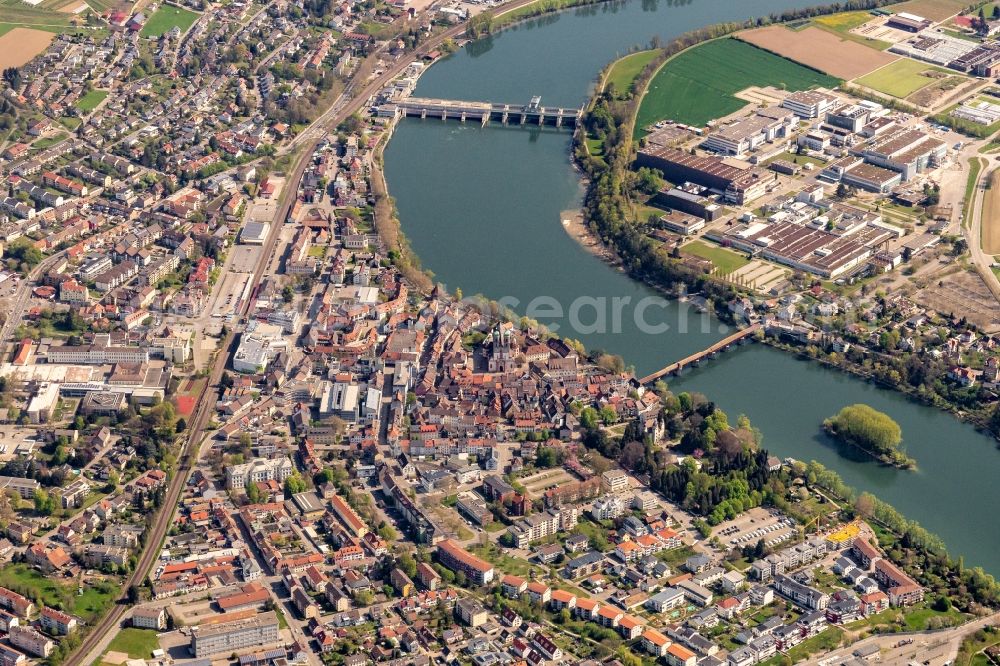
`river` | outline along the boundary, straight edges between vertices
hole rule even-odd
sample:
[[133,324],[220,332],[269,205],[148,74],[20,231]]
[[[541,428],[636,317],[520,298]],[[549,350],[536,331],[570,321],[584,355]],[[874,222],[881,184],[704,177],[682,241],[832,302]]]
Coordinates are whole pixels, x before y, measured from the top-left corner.
[[[498,299],[588,347],[618,353],[642,375],[707,346],[724,335],[726,328],[713,318],[695,313],[686,303],[668,302],[590,254],[564,231],[560,213],[579,206],[583,190],[570,158],[570,134],[565,132],[423,120],[403,120],[384,153],[387,182],[398,207],[404,231],[424,266],[449,288]],[[823,368],[758,344],[730,352],[671,382],[673,390],[701,390],[732,416],[745,412],[764,435],[765,446],[777,456],[820,461],[857,488],[872,492],[944,539],[952,553],[1000,574],[1000,531],[994,530],[993,508],[1000,505],[1000,485],[991,480],[1000,456],[991,439],[944,413],[833,370]],[[545,105],[580,106],[589,94],[599,70],[609,61],[656,36],[665,41],[685,31],[715,22],[744,19],[811,3],[786,0],[701,0],[687,4],[647,1],[592,6],[537,19],[468,46],[434,65],[422,76],[415,95],[521,104],[539,94]],[[899,471],[859,460],[820,433],[821,421],[853,402],[865,402],[891,415],[901,426],[907,452],[917,460],[919,471]]]

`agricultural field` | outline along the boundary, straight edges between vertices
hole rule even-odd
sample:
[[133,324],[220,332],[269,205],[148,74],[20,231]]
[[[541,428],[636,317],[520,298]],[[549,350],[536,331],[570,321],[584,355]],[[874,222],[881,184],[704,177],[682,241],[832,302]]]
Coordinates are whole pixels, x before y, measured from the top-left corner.
[[[777,25],[738,33],[739,38],[758,47],[839,78],[852,79],[861,76],[896,60],[896,56],[845,38],[840,34],[813,26],[796,31]],[[823,18],[834,18],[838,15]]]
[[895,13],[903,12],[915,14],[936,21],[941,21],[962,11],[969,3],[964,0],[911,0],[892,6],[891,10]]
[[657,50],[647,50],[630,54],[616,61],[612,66],[607,78],[607,85],[613,85],[617,92],[622,93],[630,91],[635,79],[647,64],[657,56]]
[[[97,29],[85,25],[88,12],[72,13],[79,3],[74,0],[45,0],[34,6],[20,0],[0,0],[0,36],[5,36],[18,27],[29,28],[50,33],[76,32]],[[18,54],[18,46],[11,43],[0,43],[0,63]]]
[[83,113],[88,113],[94,110],[108,95],[108,91],[94,89],[89,91],[78,100],[75,105],[78,110]]
[[[116,6],[122,4],[117,0],[86,0],[88,5],[97,12],[102,14],[110,11],[116,7]],[[128,2],[126,6],[130,6],[132,4]]]
[[162,4],[154,13],[143,27],[140,33],[141,38],[158,38],[175,27],[179,27],[182,33],[187,31],[190,27],[199,17],[198,13],[182,8],[166,4]]
[[965,86],[974,87],[978,85],[978,81],[967,77],[955,75],[943,75],[934,82],[922,88],[908,97],[907,101],[926,108],[932,108],[948,98],[953,94],[958,93],[961,87]]
[[813,19],[813,23],[840,33],[847,33],[874,18],[872,14],[866,11],[852,11],[835,14],[820,16]]
[[880,39],[874,35],[882,36],[880,30],[858,30],[864,25],[874,21],[877,17],[867,11],[853,11],[842,13],[820,16],[812,20],[811,25],[821,30],[826,31],[845,40],[853,41],[877,50],[885,51],[891,47],[893,42]]
[[904,98],[933,83],[949,74],[948,70],[909,59],[899,59],[892,63],[856,80],[855,83],[888,95],[898,98]]
[[[55,37],[55,33],[42,30],[14,26],[10,26],[0,37],[0,69],[22,66],[46,49]],[[0,30],[2,30],[4,24],[0,24]]]
[[826,75],[737,39],[726,38],[705,43],[680,53],[666,63],[653,78],[641,102],[637,117],[636,130],[640,135],[643,128],[665,118],[700,127],[711,120],[725,116],[741,109],[746,104],[732,95],[750,85],[771,86],[791,91],[808,89],[819,86],[834,87],[840,83],[839,79]]

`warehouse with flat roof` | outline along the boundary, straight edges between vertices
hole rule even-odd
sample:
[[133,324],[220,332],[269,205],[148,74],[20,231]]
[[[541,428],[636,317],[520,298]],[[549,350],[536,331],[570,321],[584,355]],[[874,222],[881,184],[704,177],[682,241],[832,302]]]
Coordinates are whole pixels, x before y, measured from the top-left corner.
[[780,222],[771,224],[760,222],[742,224],[725,232],[717,237],[710,232],[709,237],[726,245],[755,254],[774,262],[830,279],[838,277],[864,264],[878,249],[883,248],[892,235],[890,231],[873,225],[865,225],[847,234],[838,234],[825,230],[824,218],[815,218],[822,224],[801,224],[793,222]]
[[768,187],[777,182],[777,175],[772,172],[757,168],[738,160],[694,155],[674,148],[656,146],[639,150],[635,164],[640,167],[648,167],[660,170],[669,182],[691,182],[714,190],[724,195],[727,201],[743,205],[766,194]]
[[265,241],[269,232],[270,224],[266,222],[251,221],[244,226],[240,236],[241,244],[262,245]]

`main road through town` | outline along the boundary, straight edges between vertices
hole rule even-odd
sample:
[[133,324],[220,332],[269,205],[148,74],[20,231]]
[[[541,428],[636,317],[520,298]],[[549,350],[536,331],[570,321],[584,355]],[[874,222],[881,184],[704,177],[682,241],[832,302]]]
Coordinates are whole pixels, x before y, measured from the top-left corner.
[[21,281],[14,293],[12,302],[3,325],[0,329],[0,349],[4,348],[16,328],[23,320],[24,310],[29,300],[37,279],[60,260],[65,257],[65,250],[44,259]]
[[[70,666],[92,663],[100,655],[94,654],[108,633],[117,630],[128,608],[128,589],[143,583],[157,557],[189,474],[197,460],[206,425],[213,411],[216,400],[206,398],[211,391],[218,391],[220,380],[235,349],[235,332],[227,331],[215,360],[209,379],[198,400],[195,415],[191,421],[179,460],[180,465],[170,479],[165,499],[147,538],[137,566],[125,582],[121,595],[114,606],[92,629],[66,662]],[[348,99],[342,95],[327,112],[323,114],[299,135],[300,145],[306,145],[285,185],[267,240],[253,273],[251,289],[247,292],[253,296],[263,277],[284,223],[295,200],[300,182],[318,143],[327,132],[364,107],[370,98],[401,73],[414,57],[419,58],[439,47],[447,40],[461,36],[465,25],[459,25],[430,38],[413,54],[404,57],[380,75],[370,81]],[[19,288],[16,305],[0,333],[0,343],[5,342],[20,314],[31,290],[30,285],[58,255],[54,255],[37,267]],[[514,0],[498,8],[496,17],[530,4],[537,0]],[[241,319],[248,314],[252,299],[248,298],[239,307],[236,318]]]

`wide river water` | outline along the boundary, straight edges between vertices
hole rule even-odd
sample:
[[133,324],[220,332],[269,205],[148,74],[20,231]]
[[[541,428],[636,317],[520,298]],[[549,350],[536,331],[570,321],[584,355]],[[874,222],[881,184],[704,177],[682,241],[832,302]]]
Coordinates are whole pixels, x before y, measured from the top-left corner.
[[[403,229],[423,264],[447,287],[500,300],[592,348],[618,353],[642,375],[707,346],[725,334],[718,320],[697,313],[684,303],[664,302],[651,291],[589,254],[563,230],[561,212],[579,207],[583,188],[570,160],[570,132],[407,119],[399,125],[385,152],[386,179],[399,209]],[[731,415],[747,414],[764,435],[764,445],[777,456],[819,461],[838,472],[848,484],[875,494],[944,539],[952,553],[1000,575],[1000,536],[994,512],[1000,507],[1000,486],[994,480],[1000,457],[994,441],[948,415],[852,377],[759,345],[751,345],[727,353],[670,382],[671,389],[702,391]],[[702,0],[682,4],[651,0],[598,5],[539,18],[470,45],[434,65],[422,76],[415,95],[519,104],[538,94],[547,106],[580,106],[586,99],[600,70],[607,62],[656,36],[665,41],[688,30],[715,22],[741,20],[812,3],[787,0]],[[919,471],[899,471],[856,459],[821,433],[821,421],[853,402],[864,402],[890,414],[901,425],[907,452],[918,461]]]

